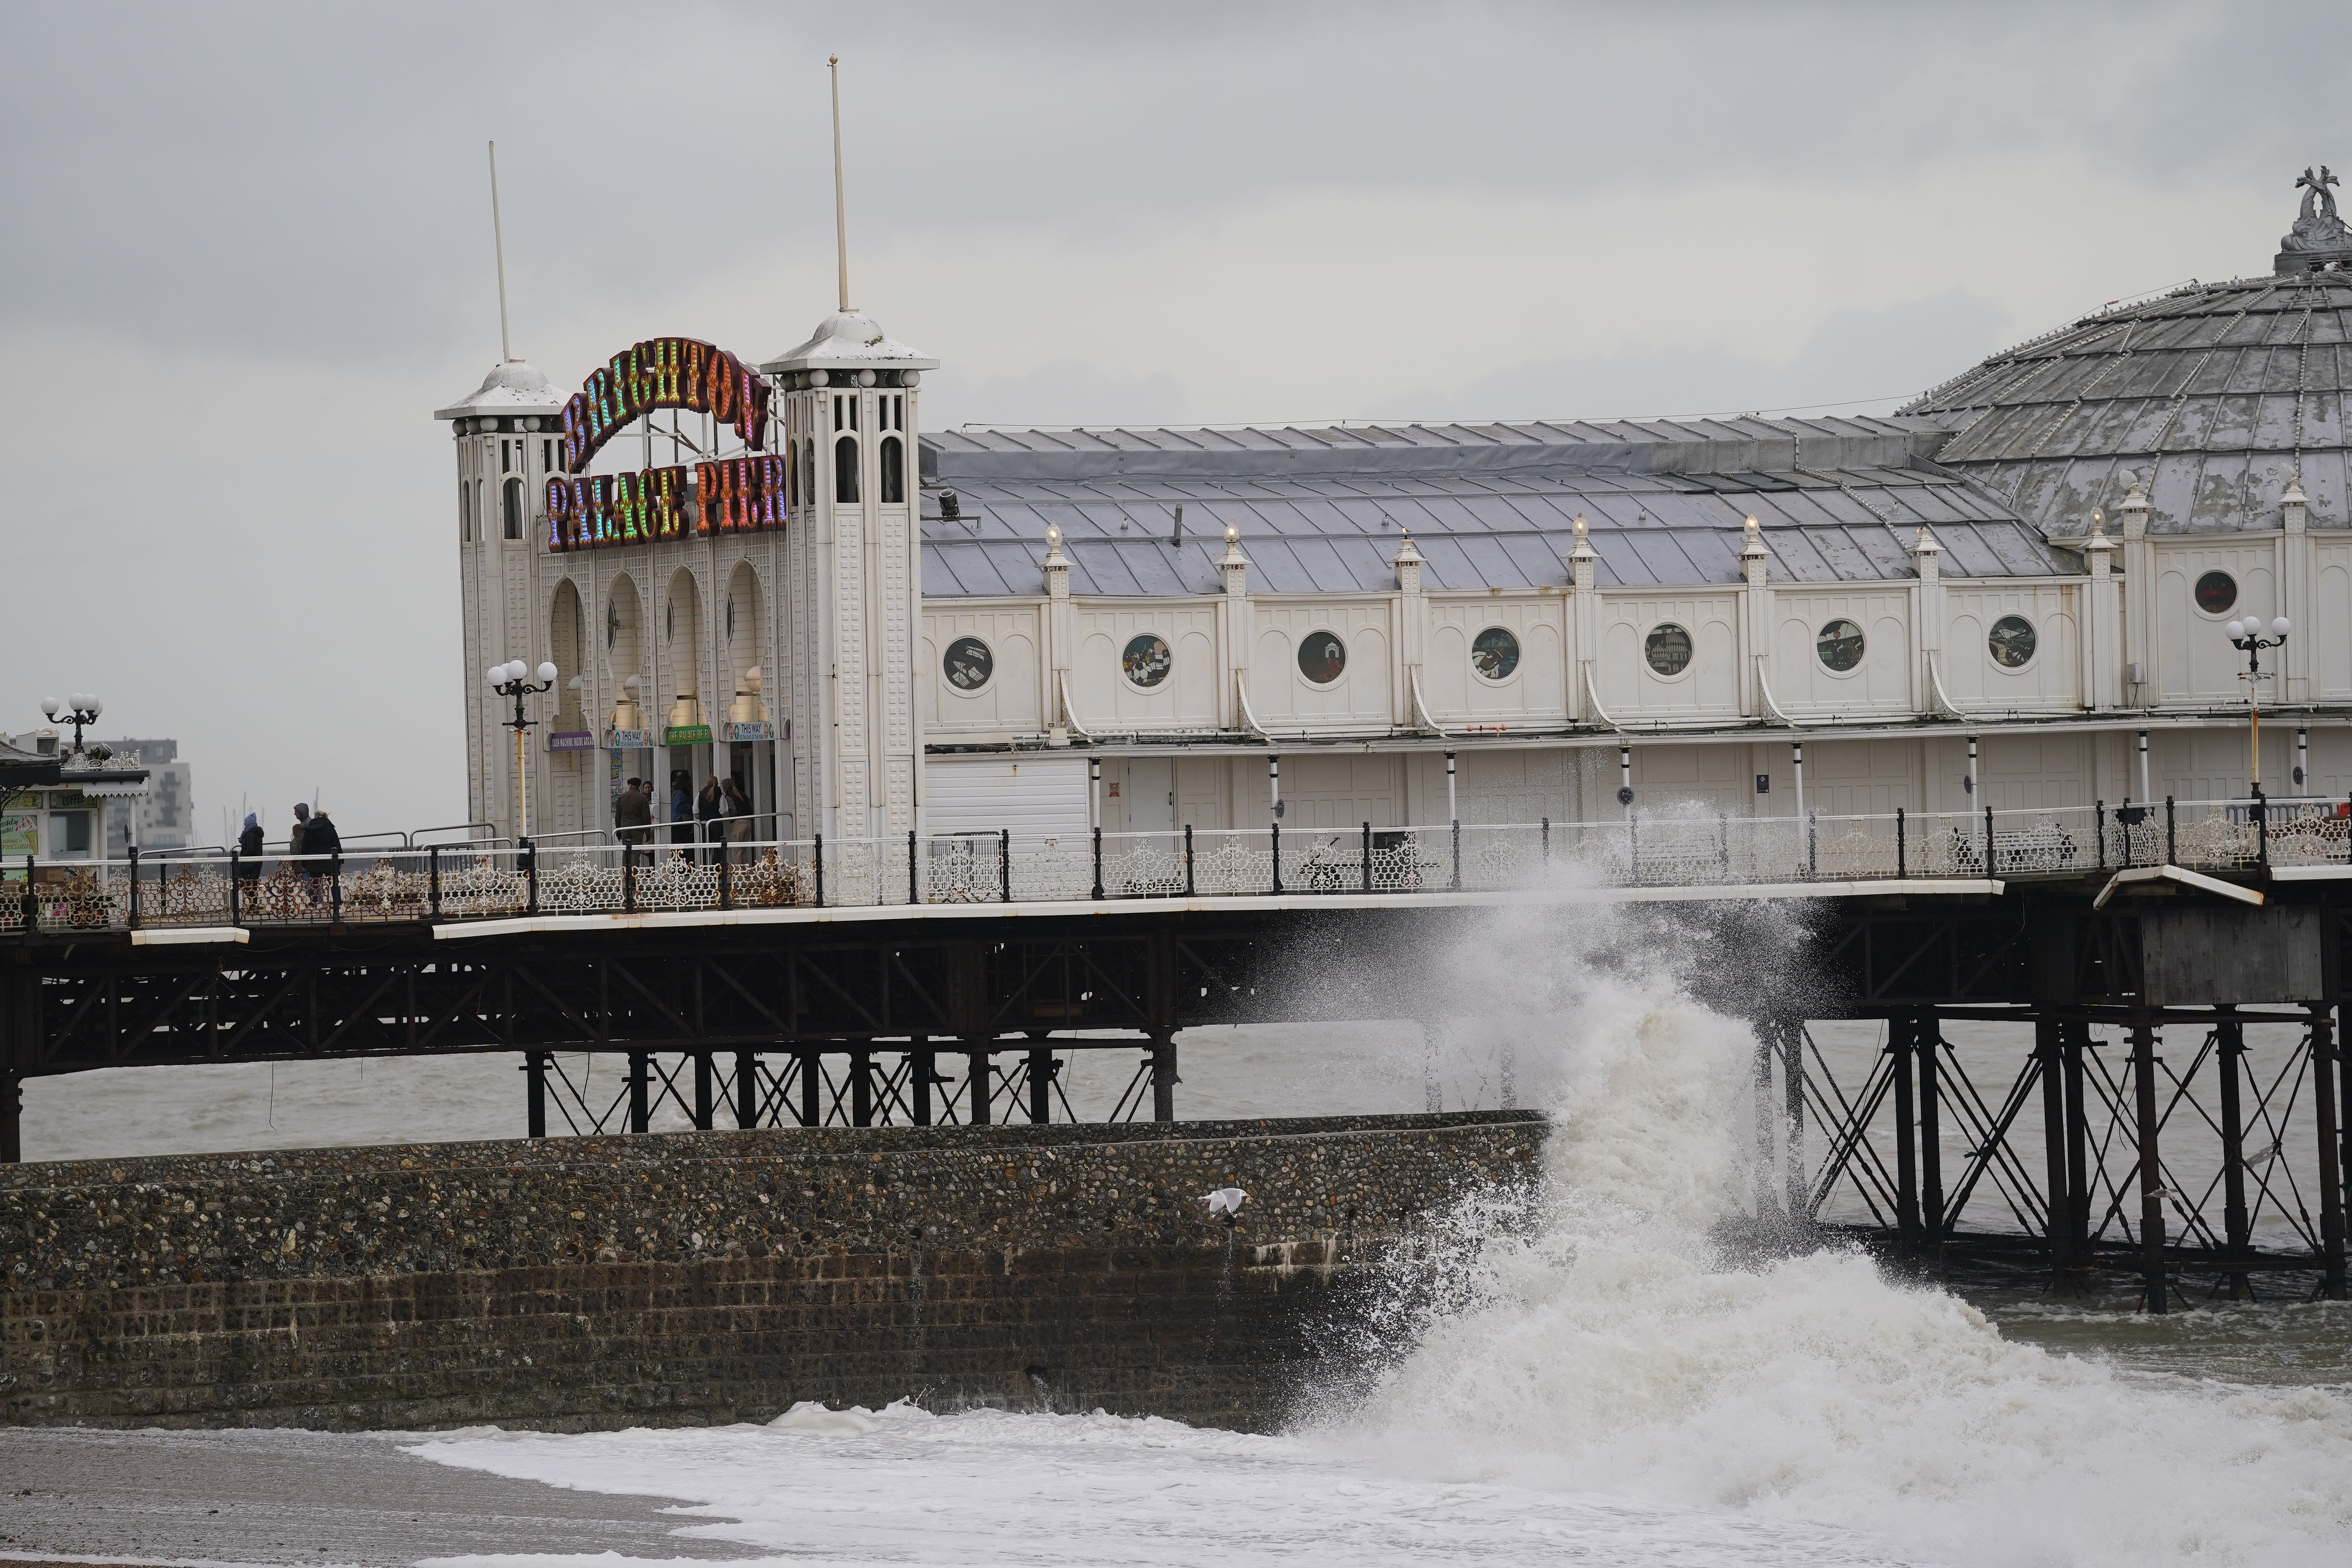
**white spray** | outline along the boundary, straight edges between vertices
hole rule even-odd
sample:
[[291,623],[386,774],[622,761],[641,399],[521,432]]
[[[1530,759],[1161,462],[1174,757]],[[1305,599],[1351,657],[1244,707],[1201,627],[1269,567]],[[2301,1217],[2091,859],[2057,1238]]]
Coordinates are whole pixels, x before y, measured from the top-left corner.
[[1604,977],[1558,961],[1608,942],[1618,952],[1689,953],[1660,930],[1627,942],[1622,913],[1572,930],[1497,926],[1462,957],[1465,983],[1482,989],[1517,974],[1544,976],[1553,1035],[1540,1059],[1523,1033],[1518,1059],[1539,1069],[1558,1123],[1533,1210],[1498,1237],[1491,1211],[1469,1223],[1484,1238],[1460,1249],[1444,1310],[1360,1406],[1325,1430],[1347,1447],[1429,1479],[1497,1481],[1860,1528],[1918,1560],[1987,1564],[2312,1563],[2343,1552],[2352,1534],[2352,1405],[2336,1391],[2264,1390],[2140,1375],[2006,1341],[1974,1308],[1937,1289],[1893,1283],[1865,1257],[1837,1250],[1762,1261],[1725,1257],[1715,1227],[1742,1212],[1749,1028],[1692,1004],[1661,957]]

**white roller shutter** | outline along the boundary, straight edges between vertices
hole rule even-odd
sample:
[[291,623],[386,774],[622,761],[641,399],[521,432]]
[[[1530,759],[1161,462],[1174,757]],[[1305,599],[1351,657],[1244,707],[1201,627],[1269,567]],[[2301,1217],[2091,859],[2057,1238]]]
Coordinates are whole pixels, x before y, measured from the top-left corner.
[[929,834],[1011,831],[1017,841],[1065,837],[1083,841],[1088,832],[1088,785],[1086,758],[1076,755],[1022,753],[1007,756],[927,758],[924,766],[924,826]]

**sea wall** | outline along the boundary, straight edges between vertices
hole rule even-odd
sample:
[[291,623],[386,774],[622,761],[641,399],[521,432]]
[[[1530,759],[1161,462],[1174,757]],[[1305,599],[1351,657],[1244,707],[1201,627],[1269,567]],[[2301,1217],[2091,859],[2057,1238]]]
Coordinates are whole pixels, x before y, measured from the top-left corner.
[[[425,1427],[485,1423],[564,1430],[766,1419],[796,1401],[1104,1409],[1255,1429],[1281,1422],[1319,1363],[1356,1361],[1353,1328],[1373,1295],[1391,1289],[1426,1222],[1474,1190],[1532,1179],[1547,1124],[1535,1112],[1155,1124],[718,1131],[0,1166],[0,1418],[10,1424]],[[1231,1184],[1250,1195],[1233,1225],[1208,1215],[1201,1194]]]

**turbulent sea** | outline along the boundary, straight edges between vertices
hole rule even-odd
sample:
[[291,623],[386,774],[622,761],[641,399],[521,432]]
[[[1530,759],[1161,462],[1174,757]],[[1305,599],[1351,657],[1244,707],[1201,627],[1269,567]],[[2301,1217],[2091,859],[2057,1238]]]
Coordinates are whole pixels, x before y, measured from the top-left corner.
[[[780,1563],[1083,1563],[2090,1564],[2352,1563],[2352,1308],[2295,1300],[2204,1306],[2161,1320],[2133,1314],[2129,1295],[2063,1305],[2026,1286],[1966,1296],[1891,1277],[1858,1253],[1744,1257],[1721,1240],[1747,1201],[1748,1029],[1688,1000],[1675,962],[1634,960],[1600,970],[1559,961],[1584,933],[1537,921],[1433,962],[1462,997],[1463,1023],[1436,1066],[1448,1106],[1496,1102],[1506,1045],[1517,1096],[1555,1117],[1540,1191],[1496,1196],[1454,1216],[1436,1306],[1399,1307],[1394,1336],[1362,1347],[1374,1378],[1272,1437],[1097,1415],[797,1409],[766,1426],[564,1436],[476,1430],[419,1438],[415,1451],[437,1462],[590,1490],[677,1498],[678,1531]],[[28,1090],[33,1158],[515,1134],[521,1094],[510,1058],[116,1074]],[[1295,1027],[1184,1036],[1187,1117],[1420,1109],[1425,1071],[1417,1028]],[[1079,1110],[1115,1095],[1132,1063],[1107,1053],[1076,1068]],[[1860,1074],[1874,1042],[1856,1029],[1822,1032],[1832,1061]],[[610,1556],[465,1559],[502,1563],[646,1562]],[[1662,931],[1617,951],[1675,950]]]

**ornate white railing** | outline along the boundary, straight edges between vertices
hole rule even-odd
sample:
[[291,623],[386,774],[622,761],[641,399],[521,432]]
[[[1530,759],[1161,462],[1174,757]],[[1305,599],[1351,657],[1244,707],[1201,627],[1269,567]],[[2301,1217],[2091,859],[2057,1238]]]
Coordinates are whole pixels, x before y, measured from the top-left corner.
[[725,843],[466,845],[315,857],[188,855],[104,861],[17,861],[0,868],[0,931],[240,927],[806,907],[845,908],[1223,897],[1484,892],[1551,886],[1691,887],[2077,875],[2167,863],[2211,873],[2352,863],[2352,802],[2233,800],[1990,811],[1752,818],[1700,811],[1638,813],[1614,821],[1339,829],[1257,828],[1034,835],[1009,832]]

